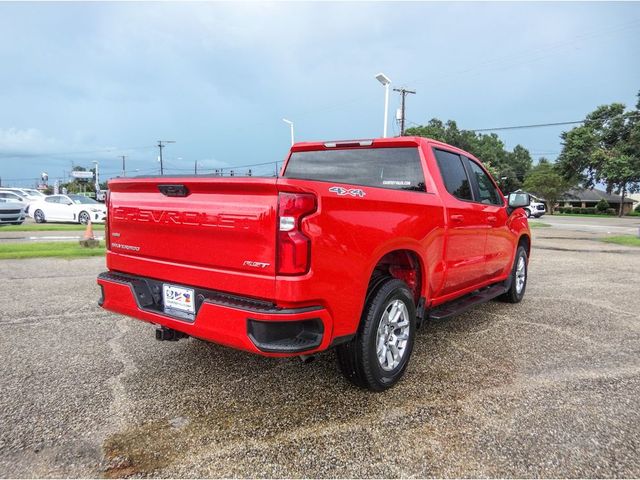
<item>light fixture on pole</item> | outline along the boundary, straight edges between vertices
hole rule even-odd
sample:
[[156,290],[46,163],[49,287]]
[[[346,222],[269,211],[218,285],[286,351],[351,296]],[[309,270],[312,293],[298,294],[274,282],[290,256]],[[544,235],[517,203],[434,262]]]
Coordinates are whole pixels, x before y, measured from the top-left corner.
[[282,120],[290,126],[291,144],[292,146],[294,143],[294,123],[287,119],[283,118]]
[[383,73],[378,73],[375,77],[385,88],[385,96],[384,117],[383,138],[387,138],[388,111],[389,97],[389,85],[391,84],[391,80]]
[[96,196],[98,195],[96,194],[100,191],[99,176],[99,165],[98,161],[94,161],[92,162],[95,166],[95,183],[94,187],[95,187]]

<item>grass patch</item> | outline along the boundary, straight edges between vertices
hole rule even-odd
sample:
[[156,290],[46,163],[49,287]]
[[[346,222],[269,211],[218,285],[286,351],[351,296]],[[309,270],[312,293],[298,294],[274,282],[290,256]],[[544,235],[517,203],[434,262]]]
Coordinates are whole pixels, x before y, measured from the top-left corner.
[[538,221],[529,221],[529,224],[530,228],[544,228],[551,227],[551,225],[550,224]]
[[640,247],[640,238],[630,235],[622,235],[620,236],[616,236],[606,237],[600,240],[607,243],[612,243],[627,246],[631,246]]
[[17,259],[47,257],[72,258],[97,256],[101,256],[105,254],[105,248],[103,244],[95,248],[86,248],[79,245],[78,241],[71,241],[67,242],[12,243],[0,243],[0,259]]
[[[15,231],[19,232],[30,231],[83,231],[87,228],[85,225],[77,224],[62,224],[50,223],[38,224],[32,223],[26,224],[19,225],[6,225],[0,226],[0,232]],[[96,231],[104,231],[104,224],[92,224],[93,230]]]

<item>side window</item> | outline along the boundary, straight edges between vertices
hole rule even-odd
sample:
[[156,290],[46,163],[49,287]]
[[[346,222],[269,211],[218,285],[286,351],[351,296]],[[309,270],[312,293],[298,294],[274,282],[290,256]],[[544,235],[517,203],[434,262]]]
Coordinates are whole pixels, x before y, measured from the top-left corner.
[[486,204],[501,205],[502,201],[499,194],[492,181],[480,166],[472,160],[467,159],[471,174],[475,177],[478,189],[478,202]]
[[450,152],[442,150],[434,149],[435,156],[447,190],[452,195],[462,200],[473,201],[472,193],[468,177],[460,156]]
[[50,196],[46,198],[45,201],[49,203],[59,203],[59,197],[55,196]]

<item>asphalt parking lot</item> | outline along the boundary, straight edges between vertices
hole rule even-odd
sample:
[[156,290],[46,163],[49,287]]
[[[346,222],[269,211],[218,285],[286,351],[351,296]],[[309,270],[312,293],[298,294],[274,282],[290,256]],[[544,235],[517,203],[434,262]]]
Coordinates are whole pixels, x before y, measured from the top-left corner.
[[91,476],[233,477],[238,476],[281,477],[640,477],[640,249],[596,242],[599,232],[571,231],[556,227],[536,229],[526,300],[515,306],[493,301],[454,319],[431,324],[420,331],[409,369],[399,386],[382,394],[367,393],[350,386],[338,373],[333,353],[326,353],[309,365],[293,360],[267,359],[190,339],[174,343],[155,341],[152,326],[104,312],[97,307],[96,274],[103,270],[103,259],[0,261],[0,328],[0,477]]

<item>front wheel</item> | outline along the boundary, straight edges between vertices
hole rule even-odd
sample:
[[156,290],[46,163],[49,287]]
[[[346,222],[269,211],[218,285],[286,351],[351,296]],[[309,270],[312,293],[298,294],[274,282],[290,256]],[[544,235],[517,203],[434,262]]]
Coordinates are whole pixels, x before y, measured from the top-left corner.
[[511,275],[511,284],[509,290],[500,298],[510,303],[518,303],[523,299],[526,288],[528,269],[528,259],[526,250],[523,246],[519,246],[513,264]]
[[352,341],[337,347],[337,355],[340,368],[345,377],[358,386],[375,391],[382,391],[395,385],[404,374],[413,348],[416,328],[416,309],[411,291],[405,283],[399,280],[391,278],[379,284],[375,292],[370,292],[369,299],[364,308],[358,333]]
[[84,225],[88,224],[90,220],[90,216],[88,212],[84,211],[81,211],[79,215],[79,223],[83,224]]

